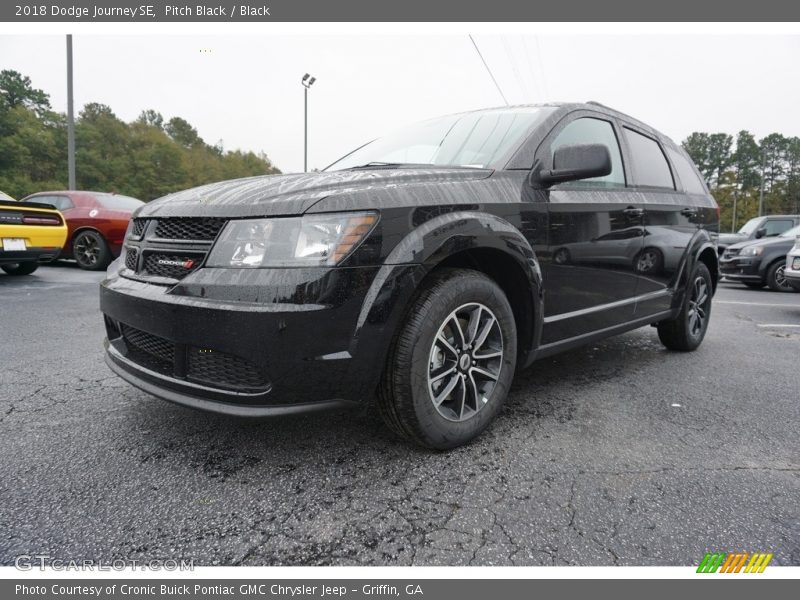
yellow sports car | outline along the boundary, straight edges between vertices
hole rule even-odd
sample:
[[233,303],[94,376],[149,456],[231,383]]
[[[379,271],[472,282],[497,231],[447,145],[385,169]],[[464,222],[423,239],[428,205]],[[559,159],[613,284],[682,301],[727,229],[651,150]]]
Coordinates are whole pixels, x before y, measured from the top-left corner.
[[49,262],[57,258],[66,240],[67,234],[67,226],[61,214],[52,206],[22,202],[18,202],[6,194],[0,191],[0,268],[10,275],[25,275],[33,273],[40,263]]

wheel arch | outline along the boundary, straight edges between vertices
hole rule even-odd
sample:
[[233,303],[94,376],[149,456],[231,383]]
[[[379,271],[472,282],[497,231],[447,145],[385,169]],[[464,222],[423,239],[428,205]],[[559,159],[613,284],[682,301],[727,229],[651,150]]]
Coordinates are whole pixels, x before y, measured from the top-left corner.
[[434,272],[449,267],[471,268],[487,275],[504,291],[512,307],[518,332],[518,363],[528,365],[541,335],[542,312],[541,308],[542,298],[541,272],[534,251],[519,230],[506,220],[487,213],[464,211],[442,215],[430,220],[411,231],[391,252],[375,277],[362,307],[354,337],[355,344],[374,348],[375,331],[380,331],[383,349],[387,350],[397,334],[420,289]]
[[71,245],[79,234],[88,231],[92,231],[96,233],[108,244],[106,237],[103,232],[96,228],[90,225],[83,225],[73,231],[69,239]]
[[714,294],[716,291],[720,275],[718,255],[713,245],[707,245],[702,247],[702,248],[697,255],[697,261],[705,264],[712,276],[712,283]]

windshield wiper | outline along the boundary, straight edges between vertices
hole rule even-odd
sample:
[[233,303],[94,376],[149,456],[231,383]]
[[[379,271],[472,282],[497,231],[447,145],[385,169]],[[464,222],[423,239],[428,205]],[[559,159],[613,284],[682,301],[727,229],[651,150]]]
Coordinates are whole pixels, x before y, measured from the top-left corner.
[[361,165],[353,166],[348,169],[359,169],[382,168],[392,168],[406,166],[410,163],[399,163],[376,161],[372,161]]

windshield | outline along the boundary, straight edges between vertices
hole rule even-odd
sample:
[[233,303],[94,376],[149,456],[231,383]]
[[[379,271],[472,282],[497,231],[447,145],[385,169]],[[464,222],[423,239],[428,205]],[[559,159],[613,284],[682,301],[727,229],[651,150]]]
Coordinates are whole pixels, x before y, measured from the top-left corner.
[[738,232],[740,234],[748,235],[754,232],[762,218],[753,218],[746,222]]
[[780,237],[795,237],[800,236],[800,226],[796,226],[796,227],[790,229],[780,234]]
[[422,122],[390,135],[373,141],[352,152],[325,169],[330,171],[373,166],[377,167],[403,164],[481,168],[491,166],[520,144],[528,132],[555,109],[549,107],[524,107],[508,109],[499,109],[452,115]]
[[135,198],[122,195],[102,194],[97,194],[96,197],[97,201],[105,208],[117,210],[134,210],[144,204],[144,202]]

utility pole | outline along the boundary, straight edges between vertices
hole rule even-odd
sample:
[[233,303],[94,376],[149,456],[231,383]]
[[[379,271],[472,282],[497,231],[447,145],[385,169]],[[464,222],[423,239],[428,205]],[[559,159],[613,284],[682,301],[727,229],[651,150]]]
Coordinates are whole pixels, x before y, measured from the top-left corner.
[[311,86],[316,80],[316,78],[311,76],[307,73],[303,77],[301,81],[304,88],[304,172],[308,172],[307,161],[308,137],[308,91]]
[[73,80],[73,64],[72,41],[72,35],[66,35],[67,64],[67,130],[68,136],[68,190],[76,190],[75,157],[75,138],[74,115]]
[[761,180],[759,194],[759,206],[758,215],[759,217],[763,215],[764,187],[765,174],[766,158],[766,148],[762,148]]

